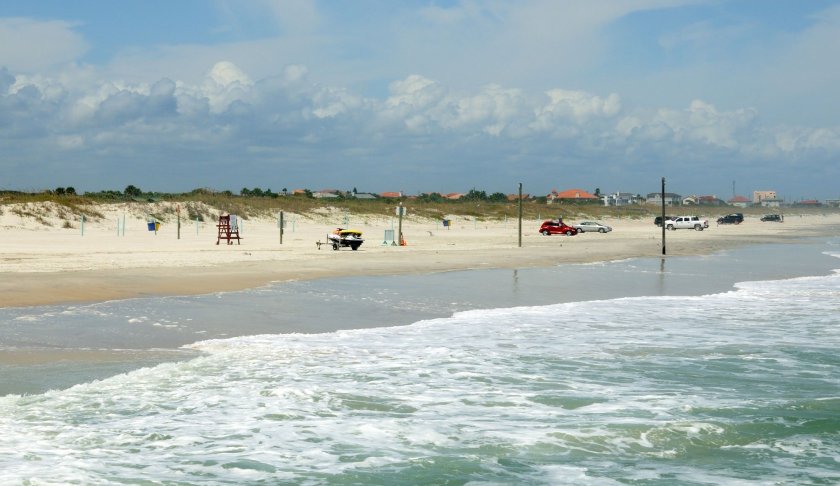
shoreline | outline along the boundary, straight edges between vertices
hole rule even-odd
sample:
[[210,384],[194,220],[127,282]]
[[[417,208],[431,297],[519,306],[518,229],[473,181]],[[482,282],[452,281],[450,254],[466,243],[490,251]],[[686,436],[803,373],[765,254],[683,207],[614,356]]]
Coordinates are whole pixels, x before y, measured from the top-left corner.
[[[328,252],[360,265],[354,272],[348,263],[325,276],[323,261],[303,258],[299,265],[258,262],[226,269],[178,267],[76,272],[82,274],[17,273],[39,286],[34,294],[56,296],[49,288],[71,289],[86,297],[125,292],[136,298],[91,300],[89,305],[57,305],[50,307],[9,307],[0,309],[4,321],[0,359],[0,394],[40,393],[167,362],[194,358],[189,345],[202,341],[266,334],[315,334],[367,328],[400,326],[478,309],[527,307],[650,296],[700,296],[730,291],[736,282],[772,280],[823,274],[837,268],[834,248],[837,235],[808,237],[797,234],[757,239],[727,238],[725,244],[684,244],[665,259],[658,254],[619,257],[613,242],[597,251],[558,253],[556,248],[545,248],[517,258],[500,259],[512,249],[482,250],[485,261],[464,258],[473,252],[449,251],[431,260],[424,250],[415,249],[413,256],[383,252],[365,260],[361,252]],[[275,267],[284,265],[287,272],[302,272],[306,277],[262,287],[263,279]],[[187,280],[195,283],[192,287],[172,288],[172,298],[162,297],[161,279],[176,286]],[[224,282],[233,287],[228,294],[215,293]],[[560,266],[545,264],[551,252]],[[225,273],[242,275],[242,279],[222,279]],[[406,261],[431,263],[408,268]],[[154,293],[138,294],[147,285]]]
[[[581,234],[574,237],[537,235],[533,229],[523,235],[523,247],[516,246],[516,229],[508,225],[485,223],[479,228],[463,227],[455,231],[441,231],[431,222],[409,223],[404,229],[410,244],[405,247],[383,246],[370,236],[359,251],[316,249],[314,243],[329,227],[323,224],[300,230],[281,248],[276,241],[276,230],[269,221],[261,225],[250,223],[242,245],[216,246],[206,239],[176,240],[137,235],[146,240],[136,244],[108,235],[96,235],[86,241],[74,235],[58,237],[52,232],[29,232],[38,251],[26,250],[27,238],[12,251],[4,243],[0,272],[0,308],[85,303],[158,296],[198,295],[263,287],[274,282],[309,280],[360,275],[371,276],[432,273],[473,269],[550,267],[564,264],[604,262],[634,258],[661,258],[661,230],[647,221],[606,221],[615,231],[605,234]],[[712,226],[704,231],[681,230],[666,232],[667,257],[698,255],[755,244],[799,242],[808,237],[840,235],[840,215],[791,218],[783,224],[751,222],[738,225]],[[369,235],[378,233],[374,223],[364,228]],[[96,246],[89,244],[95,238]]]

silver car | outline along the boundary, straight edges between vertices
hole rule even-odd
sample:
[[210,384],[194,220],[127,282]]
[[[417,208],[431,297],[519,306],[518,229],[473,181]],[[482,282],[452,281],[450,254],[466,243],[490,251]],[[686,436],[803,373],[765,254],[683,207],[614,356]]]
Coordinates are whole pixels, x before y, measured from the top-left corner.
[[583,221],[579,223],[572,226],[577,229],[579,233],[590,232],[597,232],[604,233],[612,231],[611,227],[599,222],[595,221]]

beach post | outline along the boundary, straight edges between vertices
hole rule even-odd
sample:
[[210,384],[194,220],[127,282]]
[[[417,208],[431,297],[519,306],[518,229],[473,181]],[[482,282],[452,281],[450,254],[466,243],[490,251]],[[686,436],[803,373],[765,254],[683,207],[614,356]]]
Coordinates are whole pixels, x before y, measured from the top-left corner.
[[181,221],[181,217],[180,204],[178,204],[177,206],[176,204],[177,222],[177,239],[180,240]]
[[196,236],[198,236],[199,232],[199,220],[198,216],[196,216],[195,221],[195,228]]
[[399,223],[397,237],[400,246],[402,246],[404,240],[402,230],[402,223],[403,217],[406,208],[402,206],[402,202],[401,201],[396,209],[397,214],[399,217]]
[[661,182],[661,198],[662,234],[662,255],[666,255],[666,248],[665,233],[666,235],[665,226],[666,228],[665,221],[665,177],[662,177]]
[[522,201],[522,184],[520,181],[519,185],[518,196],[518,245],[521,249],[522,245],[522,218],[523,214]]
[[84,236],[84,227],[85,217],[82,213],[82,215],[80,215],[80,235],[83,236]]
[[279,237],[279,244],[281,244],[281,246],[283,242],[284,222],[284,212],[280,211],[278,219]]

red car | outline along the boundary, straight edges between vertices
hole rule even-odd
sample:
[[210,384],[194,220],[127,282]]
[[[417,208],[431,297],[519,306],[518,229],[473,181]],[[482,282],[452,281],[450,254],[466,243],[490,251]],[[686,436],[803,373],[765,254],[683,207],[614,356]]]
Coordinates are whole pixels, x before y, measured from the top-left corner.
[[567,225],[561,221],[549,220],[542,223],[539,230],[540,233],[547,236],[554,234],[564,234],[568,236],[572,236],[577,234],[578,230],[575,228]]

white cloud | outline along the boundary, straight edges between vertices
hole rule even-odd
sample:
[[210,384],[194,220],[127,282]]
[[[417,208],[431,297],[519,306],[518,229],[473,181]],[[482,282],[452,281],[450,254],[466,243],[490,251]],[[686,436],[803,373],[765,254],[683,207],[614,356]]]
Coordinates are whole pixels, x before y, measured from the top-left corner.
[[[610,187],[596,161],[610,161],[609,173],[629,184],[628,172],[632,166],[640,179],[648,173],[638,167],[639,160],[668,161],[683,174],[702,174],[705,167],[730,161],[759,161],[767,166],[792,160],[817,170],[825,158],[840,155],[840,130],[835,128],[777,127],[760,125],[757,111],[751,108],[721,109],[706,100],[695,100],[682,109],[625,107],[618,93],[599,94],[558,88],[536,93],[491,83],[475,90],[453,90],[444,83],[416,74],[391,82],[388,97],[365,97],[346,88],[310,81],[307,67],[295,64],[279,68],[274,76],[256,77],[230,61],[216,61],[205,67],[205,78],[194,83],[162,77],[152,82],[103,81],[87,86],[66,87],[60,78],[4,75],[5,92],[0,92],[0,127],[15,127],[0,129],[0,147],[31,148],[40,152],[56,146],[64,164],[76,157],[98,174],[106,167],[121,164],[138,175],[169,172],[211,174],[203,164],[224,164],[247,157],[236,185],[248,185],[277,170],[300,177],[337,177],[350,165],[357,169],[350,176],[369,181],[381,181],[376,162],[398,158],[406,177],[421,177],[413,168],[422,167],[430,179],[453,173],[490,180],[500,161],[527,161],[528,174],[552,173],[561,164],[585,185],[590,180],[602,187]],[[191,181],[195,186],[221,184],[213,181]],[[629,189],[644,192],[646,187]]]
[[24,18],[0,18],[0,65],[18,72],[35,72],[51,70],[69,63],[75,63],[88,49],[88,45],[81,35],[74,31],[75,24],[62,21],[42,21]]
[[594,118],[610,118],[618,114],[621,108],[620,98],[617,94],[613,93],[604,98],[581,91],[554,89],[545,92],[549,99],[547,104],[538,108],[536,112],[537,126],[544,129],[548,129],[552,126],[555,119],[567,119],[580,124]]
[[215,64],[207,76],[211,81],[223,88],[228,88],[234,85],[249,86],[253,84],[250,78],[232,62],[223,61]]

